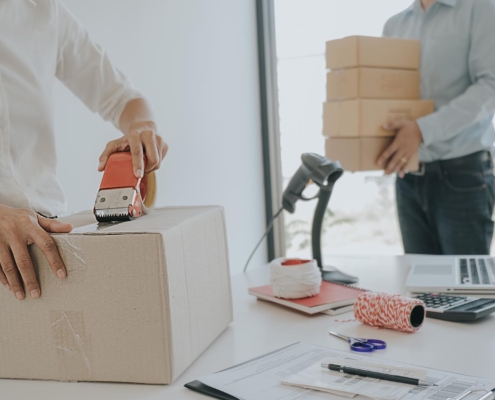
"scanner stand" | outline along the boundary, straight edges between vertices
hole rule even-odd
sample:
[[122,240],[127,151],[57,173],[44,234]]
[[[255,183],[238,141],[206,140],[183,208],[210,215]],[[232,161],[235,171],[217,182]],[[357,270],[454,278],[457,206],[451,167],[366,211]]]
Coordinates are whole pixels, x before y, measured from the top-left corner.
[[340,283],[345,284],[352,284],[358,282],[358,278],[354,276],[346,274],[340,271],[336,267],[325,266],[322,272],[322,278],[324,281]]
[[313,218],[312,231],[312,249],[313,257],[317,262],[322,274],[322,279],[325,281],[347,284],[358,283],[358,278],[354,276],[346,274],[334,267],[330,266],[323,266],[321,251],[321,233],[324,216],[332,193],[333,185],[320,187],[320,192],[318,196],[318,201]]

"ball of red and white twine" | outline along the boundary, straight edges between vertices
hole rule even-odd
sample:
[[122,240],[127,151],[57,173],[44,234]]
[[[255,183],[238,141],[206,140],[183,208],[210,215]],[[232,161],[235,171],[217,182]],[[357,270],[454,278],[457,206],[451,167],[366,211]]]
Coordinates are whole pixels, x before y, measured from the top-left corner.
[[354,307],[355,318],[361,322],[372,326],[397,330],[410,333],[417,331],[422,325],[425,318],[426,310],[424,302],[418,299],[409,298],[398,295],[392,295],[384,293],[376,293],[368,292],[360,295],[357,300]]

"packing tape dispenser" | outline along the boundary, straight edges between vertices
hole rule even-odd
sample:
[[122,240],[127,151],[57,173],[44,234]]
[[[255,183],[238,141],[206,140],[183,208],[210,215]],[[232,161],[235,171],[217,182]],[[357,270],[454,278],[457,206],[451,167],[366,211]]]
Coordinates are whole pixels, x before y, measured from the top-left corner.
[[[111,154],[107,161],[97,197],[95,201],[94,212],[96,219],[100,222],[129,221],[142,215],[151,212],[154,206],[156,197],[156,179],[154,171],[141,178],[135,178],[132,162],[132,157],[130,152],[118,152]],[[146,156],[144,160],[146,165]]]

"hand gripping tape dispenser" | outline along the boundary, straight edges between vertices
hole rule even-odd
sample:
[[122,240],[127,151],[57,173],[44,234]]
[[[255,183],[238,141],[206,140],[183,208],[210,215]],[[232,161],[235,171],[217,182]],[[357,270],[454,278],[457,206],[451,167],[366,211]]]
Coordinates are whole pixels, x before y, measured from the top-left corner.
[[[148,213],[151,212],[154,206],[156,195],[156,178],[154,172],[149,173],[142,178],[136,178],[134,172],[132,162],[132,155],[128,152],[118,152],[113,154],[108,158],[94,207],[94,215],[99,222],[129,221]],[[146,158],[144,160],[146,164]]]

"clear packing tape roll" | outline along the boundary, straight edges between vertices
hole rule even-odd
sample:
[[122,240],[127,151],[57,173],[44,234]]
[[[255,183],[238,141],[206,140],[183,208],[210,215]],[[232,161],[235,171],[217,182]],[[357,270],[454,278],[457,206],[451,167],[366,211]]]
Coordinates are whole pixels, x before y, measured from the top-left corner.
[[319,269],[315,260],[303,260],[295,259],[280,258],[273,260],[270,264],[271,273],[270,280],[272,287],[274,296],[287,299],[296,299],[310,297],[319,294],[322,281],[320,269]]
[[157,190],[156,183],[156,179],[155,172],[151,172],[140,180],[139,190],[141,199],[142,210],[143,214],[149,214],[154,209],[156,198]]
[[354,310],[355,318],[361,322],[375,327],[386,328],[411,333],[417,331],[422,325],[426,315],[426,308],[424,302],[418,299],[407,298],[400,295],[392,295],[384,293],[377,293],[367,292],[359,296],[354,306]]

